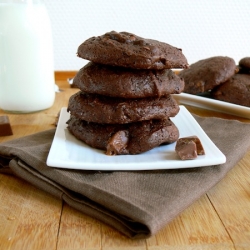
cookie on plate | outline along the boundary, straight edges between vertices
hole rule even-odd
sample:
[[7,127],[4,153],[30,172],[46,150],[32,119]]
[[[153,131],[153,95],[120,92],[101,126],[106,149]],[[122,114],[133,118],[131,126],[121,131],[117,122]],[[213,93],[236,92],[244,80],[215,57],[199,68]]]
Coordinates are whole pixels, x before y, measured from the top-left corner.
[[164,144],[174,143],[179,137],[179,131],[173,122],[168,119],[160,120],[149,120],[140,122],[125,124],[106,124],[90,123],[72,116],[71,116],[68,122],[68,130],[78,139],[84,142],[94,148],[105,150],[107,155],[116,155],[137,154],[145,152],[158,146]]
[[242,68],[250,69],[250,57],[246,57],[242,58],[239,62],[239,66],[244,67]]
[[246,57],[242,58],[239,62],[239,73],[243,73],[250,74],[250,57]]
[[122,98],[114,98],[93,94],[87,94],[80,91],[70,97],[68,105],[68,111],[73,115],[80,119],[90,122],[112,124],[121,124],[153,119],[165,119],[169,117],[174,117],[179,111],[179,106],[175,99],[170,95],[165,97],[157,98],[126,99]]
[[215,87],[226,81],[235,74],[237,68],[234,59],[229,57],[217,56],[215,57],[211,57],[206,59],[200,60],[193,64],[191,64],[189,68],[184,70],[180,71],[179,76],[184,79],[185,85],[184,92],[191,94],[198,94],[206,92],[213,89]]
[[212,93],[213,98],[223,101],[224,101],[244,106],[250,107],[250,75],[248,74],[236,74],[227,81],[213,90]]
[[184,88],[184,81],[171,70],[167,69],[159,70],[144,70],[132,69],[103,65],[90,62],[78,71],[72,83],[84,92],[97,94],[114,97],[129,98],[162,97],[171,94],[178,94],[182,92]]
[[143,38],[131,33],[125,32],[118,32],[112,31],[103,35],[89,38],[78,47],[77,54],[79,57],[97,63],[139,69],[157,69],[184,68],[188,67],[187,59],[183,54],[181,49],[172,46],[166,43],[155,40]]

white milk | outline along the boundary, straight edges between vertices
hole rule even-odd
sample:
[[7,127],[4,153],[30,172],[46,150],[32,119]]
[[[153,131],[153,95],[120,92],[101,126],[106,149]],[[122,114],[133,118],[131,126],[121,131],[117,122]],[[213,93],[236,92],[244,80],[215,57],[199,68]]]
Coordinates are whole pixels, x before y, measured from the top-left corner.
[[26,113],[45,109],[51,107],[53,104],[55,96],[54,86],[55,86],[54,74],[52,36],[50,22],[47,11],[44,5],[40,3],[33,4],[28,0],[27,3],[0,3],[0,108],[8,112],[21,112]]

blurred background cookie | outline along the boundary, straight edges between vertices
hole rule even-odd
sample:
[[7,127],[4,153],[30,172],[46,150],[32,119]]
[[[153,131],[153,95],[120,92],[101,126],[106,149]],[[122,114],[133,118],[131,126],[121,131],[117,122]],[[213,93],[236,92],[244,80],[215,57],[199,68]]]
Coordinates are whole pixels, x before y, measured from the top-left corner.
[[219,100],[228,102],[244,106],[250,107],[250,75],[246,74],[236,74],[227,81],[214,89],[211,93],[212,93],[212,97]]
[[250,74],[250,57],[246,57],[242,58],[239,62],[239,73],[243,73],[243,74],[247,73],[245,74]]
[[228,57],[218,56],[202,59],[195,63],[190,65],[189,69],[184,69],[180,71],[179,76],[184,79],[185,85],[184,92],[191,94],[199,94],[211,90],[215,87],[228,80],[232,76],[234,75],[237,69],[234,59]]

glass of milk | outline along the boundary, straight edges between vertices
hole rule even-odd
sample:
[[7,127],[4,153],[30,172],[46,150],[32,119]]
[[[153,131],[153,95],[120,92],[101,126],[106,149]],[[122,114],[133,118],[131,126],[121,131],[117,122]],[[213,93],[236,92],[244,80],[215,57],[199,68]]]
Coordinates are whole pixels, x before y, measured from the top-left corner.
[[55,96],[54,64],[52,34],[50,22],[48,14],[44,4],[41,0],[0,0],[0,108],[6,112],[19,113],[28,113],[46,109],[52,106],[54,102]]

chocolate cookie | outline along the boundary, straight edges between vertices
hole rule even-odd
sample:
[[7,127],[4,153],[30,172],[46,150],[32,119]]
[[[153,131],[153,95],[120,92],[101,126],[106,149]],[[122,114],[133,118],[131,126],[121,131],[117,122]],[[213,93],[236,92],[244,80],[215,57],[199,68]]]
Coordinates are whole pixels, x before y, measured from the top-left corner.
[[119,32],[112,31],[103,35],[95,37],[92,37],[83,42],[78,48],[77,55],[82,58],[96,63],[140,69],[156,69],[185,68],[188,66],[187,60],[183,54],[181,49],[172,46],[166,43],[155,40],[143,38],[127,32]]
[[239,66],[243,67],[244,68],[250,69],[250,57],[246,57],[242,58],[239,62]]
[[183,91],[184,87],[184,81],[171,70],[166,69],[162,70],[144,70],[132,69],[102,65],[90,62],[78,71],[72,83],[86,93],[92,93],[114,97],[129,98],[162,97],[171,94],[177,94]]
[[212,93],[213,98],[224,101],[244,106],[250,107],[250,75],[246,74],[236,74],[227,81],[213,90]]
[[90,122],[113,124],[121,124],[153,119],[165,119],[168,117],[174,117],[179,111],[179,107],[177,103],[174,98],[170,95],[165,97],[157,98],[126,99],[120,98],[113,98],[99,95],[91,94],[87,94],[80,91],[70,97],[68,107],[68,111],[73,115],[80,119]]
[[189,68],[184,70],[180,71],[179,76],[184,79],[185,85],[184,92],[192,94],[199,94],[211,90],[215,87],[226,81],[235,74],[236,70],[236,65],[234,60],[229,57],[217,56],[201,60],[193,64],[191,64]]
[[78,139],[84,142],[90,146],[94,148],[106,150],[106,154],[111,155],[137,154],[145,152],[158,146],[162,144],[167,144],[175,142],[179,137],[179,133],[178,129],[173,122],[167,119],[165,120],[149,120],[140,122],[125,124],[104,124],[90,123],[76,118],[72,116],[71,117],[68,122],[68,130]]
[[250,74],[250,57],[246,57],[242,58],[239,62],[239,71],[240,69],[239,73],[243,73]]

